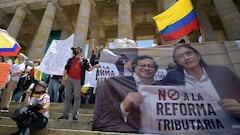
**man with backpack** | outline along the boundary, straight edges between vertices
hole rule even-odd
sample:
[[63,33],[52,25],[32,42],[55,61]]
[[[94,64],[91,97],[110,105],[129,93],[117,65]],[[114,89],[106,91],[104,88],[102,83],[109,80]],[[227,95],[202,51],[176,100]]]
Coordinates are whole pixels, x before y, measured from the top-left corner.
[[[72,47],[73,54],[74,56],[68,60],[66,66],[65,64],[65,69],[63,75],[62,84],[65,85],[65,89],[64,90],[65,94],[64,107],[64,111],[62,116],[57,119],[63,119],[67,120],[68,118],[69,111],[71,106],[71,97],[73,96],[74,103],[73,104],[73,112],[72,119],[74,120],[78,120],[77,114],[80,106],[81,97],[80,97],[82,81],[83,83],[84,81],[85,70],[91,71],[94,67],[91,67],[89,63],[84,59],[81,58],[82,49],[79,47]],[[64,78],[66,77],[66,76],[67,75],[66,81]]]

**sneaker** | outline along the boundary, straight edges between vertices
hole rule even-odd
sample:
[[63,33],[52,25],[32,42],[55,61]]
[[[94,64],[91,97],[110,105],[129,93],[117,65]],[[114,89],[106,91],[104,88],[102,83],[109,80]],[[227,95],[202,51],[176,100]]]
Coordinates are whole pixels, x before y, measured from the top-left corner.
[[2,113],[8,113],[9,112],[8,108],[4,108],[6,107],[0,109],[1,114]]
[[61,120],[68,120],[68,117],[64,116],[62,116],[57,119]]
[[72,119],[74,120],[78,120],[78,117],[77,116],[73,116]]

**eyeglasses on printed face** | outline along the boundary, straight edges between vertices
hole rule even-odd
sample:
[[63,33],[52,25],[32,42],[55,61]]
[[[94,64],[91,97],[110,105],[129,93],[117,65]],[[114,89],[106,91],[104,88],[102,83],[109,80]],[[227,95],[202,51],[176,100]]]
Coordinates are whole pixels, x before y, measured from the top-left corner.
[[151,69],[155,69],[155,65],[147,64],[137,64],[137,66],[139,66],[141,68],[147,68],[153,70]]
[[191,56],[195,53],[194,52],[190,50],[188,51],[187,51],[183,53],[175,55],[175,58],[178,59],[183,59],[185,55],[186,56]]

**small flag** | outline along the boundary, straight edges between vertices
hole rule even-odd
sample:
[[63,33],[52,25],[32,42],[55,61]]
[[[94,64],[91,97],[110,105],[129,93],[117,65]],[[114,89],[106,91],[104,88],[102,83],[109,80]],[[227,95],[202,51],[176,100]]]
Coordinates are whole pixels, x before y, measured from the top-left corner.
[[193,8],[193,6],[190,0],[178,0],[175,4],[165,11],[160,14],[153,17],[154,20],[157,26],[159,32],[162,37],[165,41],[168,41],[178,39],[183,36],[187,35],[191,32],[198,29],[200,25],[199,24],[196,14]]

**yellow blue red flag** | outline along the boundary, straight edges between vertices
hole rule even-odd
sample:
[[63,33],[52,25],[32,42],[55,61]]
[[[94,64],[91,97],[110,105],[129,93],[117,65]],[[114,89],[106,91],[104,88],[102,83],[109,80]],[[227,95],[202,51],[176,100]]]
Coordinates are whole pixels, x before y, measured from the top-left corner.
[[191,32],[199,28],[200,25],[199,24],[196,14],[193,8],[193,6],[190,0],[178,0],[174,5],[160,14],[153,17],[154,20],[157,26],[159,32],[162,37],[165,41],[168,41],[178,39],[183,36],[187,35]]

